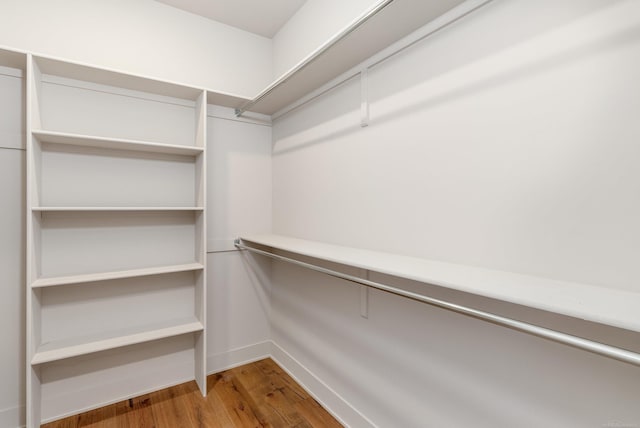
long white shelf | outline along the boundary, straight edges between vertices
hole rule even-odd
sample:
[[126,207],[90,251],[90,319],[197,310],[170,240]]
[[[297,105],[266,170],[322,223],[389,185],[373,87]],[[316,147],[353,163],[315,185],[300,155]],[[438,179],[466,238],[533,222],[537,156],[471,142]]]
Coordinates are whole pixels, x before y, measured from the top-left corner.
[[34,281],[31,285],[32,288],[38,288],[65,285],[92,282],[119,279],[173,273],[201,270],[205,267],[200,263],[191,263],[175,265],[136,269],[95,273],[76,275],[41,278]]
[[58,76],[105,85],[113,86],[121,88],[145,92],[165,96],[190,100],[196,100],[203,90],[177,83],[154,79],[149,77],[143,77],[108,69],[38,55],[34,55],[34,60],[42,74]]
[[47,143],[72,145],[84,147],[103,148],[118,150],[159,153],[189,156],[197,156],[203,152],[203,147],[174,145],[132,140],[102,137],[52,131],[40,130],[33,130],[32,133],[39,141]]
[[[173,82],[151,76],[135,75],[121,70],[107,69],[103,67],[75,62],[60,58],[56,58],[33,54],[40,71],[44,74],[57,76],[111,86],[165,96],[195,101],[203,90],[207,90],[207,103],[227,107],[236,108],[248,101],[248,96],[226,92],[213,88],[206,88],[194,87],[178,82]],[[0,48],[0,60],[12,60],[16,68],[25,69],[27,51],[19,51],[12,49]]]
[[241,106],[239,112],[248,111],[271,115],[335,78],[355,67],[373,55],[395,43],[419,28],[441,16],[457,6],[462,4],[467,0],[442,0],[436,1],[410,0],[380,0],[370,8],[267,87],[254,98]]
[[442,262],[411,257],[334,245],[276,235],[242,236],[243,241],[257,244],[298,254],[416,281],[470,293],[612,326],[640,332],[640,293],[613,288],[563,281],[508,272]]
[[93,206],[78,207],[62,206],[38,206],[30,208],[35,212],[49,212],[53,211],[60,212],[66,212],[70,211],[79,212],[87,211],[92,212],[128,211],[203,211],[204,207],[182,207],[178,206],[174,207],[168,206],[161,206],[156,207],[146,206],[135,207],[131,206],[107,206],[103,207]]
[[44,343],[39,346],[31,361],[31,365],[36,365],[92,353],[151,341],[195,332],[204,330],[202,323],[194,317],[190,317],[141,327],[137,327],[124,330],[109,331],[94,335]]

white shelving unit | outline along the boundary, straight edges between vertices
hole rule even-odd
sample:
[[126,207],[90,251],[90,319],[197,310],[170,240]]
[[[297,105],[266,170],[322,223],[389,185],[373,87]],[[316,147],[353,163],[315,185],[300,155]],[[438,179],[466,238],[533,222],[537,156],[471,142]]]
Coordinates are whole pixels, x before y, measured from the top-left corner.
[[[31,55],[27,58],[27,254],[27,427],[36,427],[45,421],[183,381],[187,372],[206,395],[206,341],[205,156],[207,91]],[[146,374],[139,383],[124,381],[132,375],[117,361],[123,354],[130,364],[157,364],[147,371],[159,375],[156,379]],[[78,390],[78,379],[89,376],[110,385],[95,393]],[[185,340],[172,339],[190,336],[190,346],[185,348]],[[180,368],[167,368],[167,360]]]

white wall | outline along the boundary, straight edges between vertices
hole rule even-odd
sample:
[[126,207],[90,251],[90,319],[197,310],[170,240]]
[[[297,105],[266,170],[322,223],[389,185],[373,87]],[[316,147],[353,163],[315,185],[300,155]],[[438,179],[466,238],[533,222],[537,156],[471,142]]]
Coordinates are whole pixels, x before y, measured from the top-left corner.
[[307,0],[303,6],[292,16],[273,38],[273,79],[278,78],[290,69],[365,12],[379,2],[379,0],[352,0],[348,1],[332,0]]
[[0,214],[0,327],[0,392],[0,427],[15,427],[24,422],[23,410],[25,389],[24,375],[25,371],[25,255],[25,215],[24,210],[26,185],[25,181],[26,170],[22,124],[24,119],[23,86],[20,70],[0,70],[0,141],[0,194],[2,198]]
[[272,61],[271,40],[150,0],[3,0],[0,4],[0,45],[117,70],[229,93],[251,98],[271,82]]
[[208,318],[208,369],[211,374],[242,362],[269,355],[270,326],[269,322],[271,293],[270,284],[270,263],[233,250],[233,239],[248,231],[259,233],[271,232],[271,126],[236,119],[231,109],[210,106],[207,124],[207,171],[207,220]]
[[[359,82],[354,81],[278,120],[274,126],[274,233],[331,243],[639,291],[640,226],[639,169],[638,77],[640,70],[640,4],[632,0],[514,1],[495,1],[468,18],[370,71],[371,126],[359,128]],[[382,293],[371,293],[369,320],[360,318],[358,287],[276,263],[273,268],[272,340],[378,426],[601,426],[608,423],[640,424],[640,411],[637,405],[638,368]],[[596,326],[534,312],[531,317],[564,330],[578,329],[589,338],[602,335]],[[524,309],[498,304],[499,310],[524,315]],[[615,342],[624,332],[610,330],[609,339]],[[366,421],[350,415],[353,426],[366,425]]]

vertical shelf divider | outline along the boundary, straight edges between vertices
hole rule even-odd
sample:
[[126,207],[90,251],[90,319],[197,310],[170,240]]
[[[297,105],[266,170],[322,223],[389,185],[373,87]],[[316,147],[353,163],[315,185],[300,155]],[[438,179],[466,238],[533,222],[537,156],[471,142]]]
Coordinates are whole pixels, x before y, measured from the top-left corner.
[[207,265],[206,260],[207,256],[206,243],[206,211],[207,207],[206,200],[206,140],[207,102],[207,92],[203,90],[196,102],[196,146],[204,148],[203,152],[198,157],[196,163],[196,205],[204,208],[196,214],[196,229],[197,233],[196,244],[196,260],[200,261],[204,267],[197,275],[195,294],[195,310],[196,316],[204,327],[203,331],[196,334],[195,343],[195,378],[203,396],[207,396],[207,360],[206,333],[207,329],[206,292]]
[[26,145],[27,173],[26,246],[27,250],[26,269],[26,353],[27,362],[26,367],[26,427],[40,426],[41,393],[40,374],[40,366],[31,366],[30,362],[40,341],[40,291],[31,289],[31,283],[38,277],[38,266],[37,243],[39,232],[39,219],[40,213],[33,213],[31,207],[38,204],[38,196],[37,175],[35,166],[34,143],[31,130],[40,125],[38,95],[40,90],[38,77],[40,73],[31,54],[27,54],[26,93]]

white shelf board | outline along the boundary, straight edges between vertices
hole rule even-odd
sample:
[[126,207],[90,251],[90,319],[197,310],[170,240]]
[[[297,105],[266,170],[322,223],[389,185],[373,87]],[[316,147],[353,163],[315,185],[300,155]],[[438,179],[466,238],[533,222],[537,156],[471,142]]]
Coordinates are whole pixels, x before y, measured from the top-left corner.
[[51,75],[105,85],[177,98],[186,99],[195,101],[205,89],[207,92],[207,99],[209,103],[232,108],[236,108],[249,100],[246,96],[226,92],[213,89],[197,88],[179,83],[160,80],[150,76],[144,76],[134,75],[116,70],[108,69],[46,56],[34,54],[34,58],[42,74]]
[[109,331],[94,335],[44,343],[39,346],[31,361],[32,365],[40,364],[102,351],[151,341],[195,332],[203,330],[203,324],[194,317],[190,317],[141,327],[136,327],[125,330]]
[[37,212],[81,212],[85,211],[92,212],[126,211],[203,211],[204,207],[169,207],[167,206],[157,207],[146,206],[142,207],[120,206],[97,207],[99,206],[86,207],[51,206],[39,206],[37,207],[32,207],[32,211]]
[[10,50],[0,48],[0,66],[5,67],[19,69],[24,71],[26,68],[26,54]]
[[[354,67],[373,55],[394,43],[455,7],[465,2],[465,0],[443,0],[435,1],[413,0],[382,0],[338,33],[271,84],[246,105],[248,111],[271,115]],[[366,19],[372,9],[383,8],[370,18]]]
[[416,281],[448,288],[552,312],[629,330],[640,331],[640,293],[613,288],[557,280],[501,271],[429,260],[412,257],[340,246],[276,235],[259,235],[257,236],[243,236],[241,240],[298,254]]
[[38,130],[33,130],[32,133],[39,141],[47,143],[72,145],[84,147],[105,148],[109,149],[170,154],[189,156],[197,156],[203,152],[203,147],[173,145],[133,140],[100,137],[52,131]]
[[110,280],[137,277],[189,271],[201,270],[205,267],[200,263],[191,263],[175,265],[136,269],[88,274],[53,277],[43,278],[39,278],[31,284],[31,288],[38,288],[83,283]]
[[106,69],[98,68],[78,63],[69,62],[41,56],[34,56],[34,59],[42,74],[47,74],[89,82],[123,88],[177,98],[196,100],[203,90],[183,85],[128,74]]
[[226,107],[234,109],[239,107],[245,103],[249,101],[248,97],[207,90],[207,104],[212,105]]

